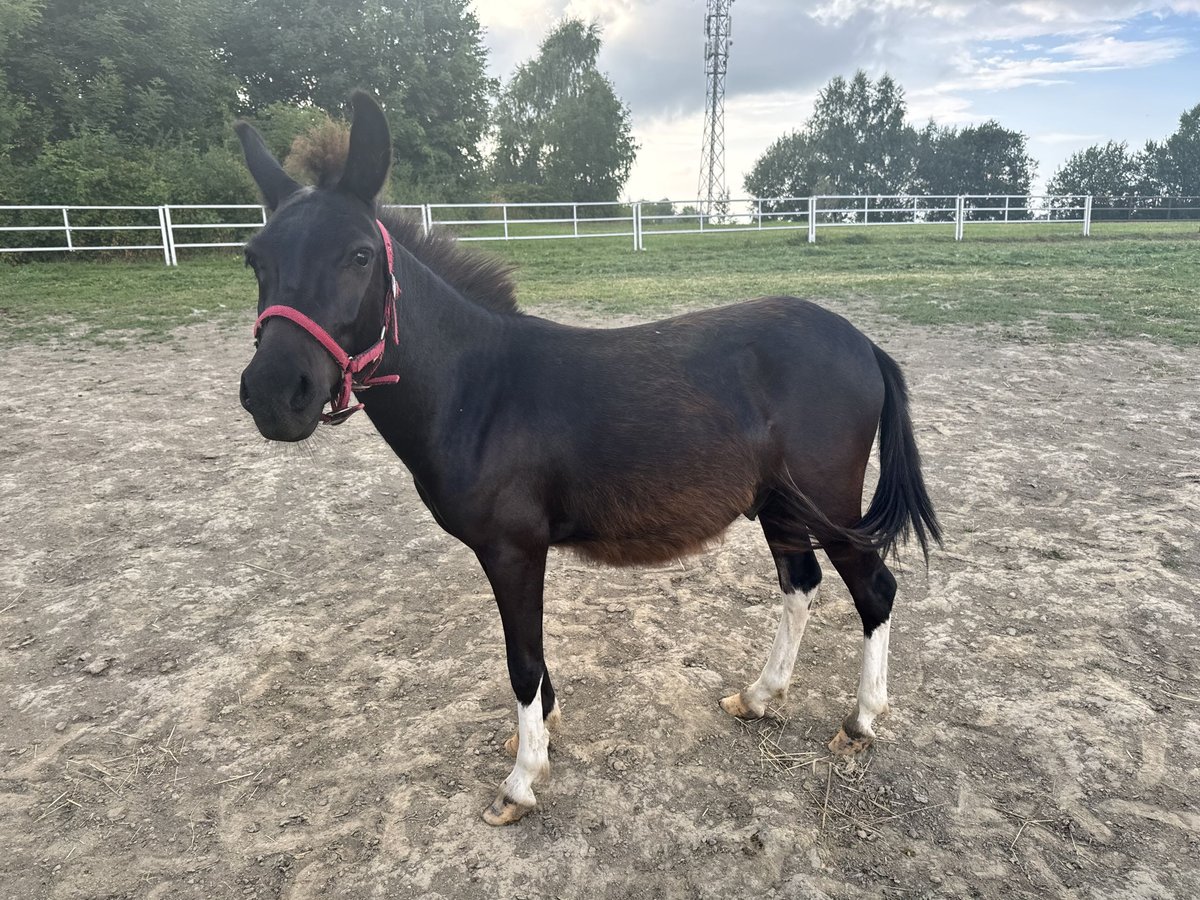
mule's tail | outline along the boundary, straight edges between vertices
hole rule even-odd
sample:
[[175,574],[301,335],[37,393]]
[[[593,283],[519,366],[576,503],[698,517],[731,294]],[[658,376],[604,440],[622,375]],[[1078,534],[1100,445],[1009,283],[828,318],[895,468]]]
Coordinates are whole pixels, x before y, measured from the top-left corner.
[[868,510],[854,530],[872,537],[882,555],[886,556],[898,541],[906,542],[913,531],[927,563],[930,539],[941,545],[942,532],[924,483],[919,452],[914,438],[906,383],[898,364],[881,349],[872,345],[885,385],[885,397],[879,424],[880,477]]

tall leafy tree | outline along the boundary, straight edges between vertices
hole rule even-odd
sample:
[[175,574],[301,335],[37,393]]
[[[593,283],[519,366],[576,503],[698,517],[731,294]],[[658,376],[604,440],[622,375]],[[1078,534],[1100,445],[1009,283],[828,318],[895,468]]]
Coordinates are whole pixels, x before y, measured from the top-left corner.
[[906,106],[901,87],[886,74],[874,82],[860,69],[850,81],[839,76],[831,80],[819,93],[813,114],[801,130],[777,139],[757,160],[745,180],[745,189],[758,196],[802,196],[813,193],[830,194],[889,194],[907,191],[914,171],[917,134],[905,120]]
[[1047,184],[1047,191],[1052,194],[1091,195],[1103,198],[1121,197],[1137,193],[1144,187],[1144,159],[1142,155],[1130,151],[1126,143],[1109,141],[1103,145],[1094,145],[1071,155],[1056,171]]
[[818,192],[816,186],[821,177],[816,165],[808,133],[804,131],[793,131],[775,140],[756,161],[744,180],[744,187],[753,196],[766,198],[777,197],[806,197]]
[[1024,195],[1028,193],[1036,170],[1036,161],[1026,152],[1027,138],[1023,133],[1004,128],[993,119],[981,124],[960,129],[940,127],[931,122],[920,132],[912,187],[914,191],[936,194]]
[[630,172],[637,148],[632,138],[629,111],[617,95],[610,81],[598,70],[596,61],[601,45],[599,26],[568,18],[553,28],[542,42],[537,56],[520,66],[502,93],[494,115],[494,151],[491,168],[493,180],[502,185],[534,186],[544,199],[569,199],[581,201],[615,201]]
[[910,180],[914,162],[915,132],[905,121],[906,107],[901,87],[886,73],[874,82],[860,69],[850,81],[836,76],[818,95],[813,115],[806,127],[815,170],[830,193],[895,193],[904,190]]
[[[776,139],[758,159],[745,180],[746,190],[763,198],[820,194],[1027,194],[1037,165],[1027,151],[1027,137],[991,121],[959,130],[941,127],[932,122],[919,132],[907,123],[903,89],[885,74],[874,82],[861,70],[851,79],[833,78],[819,94],[813,114],[803,128]],[[790,208],[786,203],[766,204],[775,212]]]
[[85,3],[78,0],[0,0],[0,151],[8,157],[0,167],[0,194],[11,203],[143,203],[242,200],[254,196],[226,143],[237,91],[236,79],[224,71],[215,51],[217,25],[229,0],[162,0],[107,0],[103,3]]
[[1181,115],[1178,129],[1162,143],[1149,143],[1145,153],[1145,165],[1147,178],[1163,195],[1190,197],[1200,197],[1200,103]]
[[254,3],[235,3],[222,31],[222,55],[242,86],[242,112],[254,115],[271,108],[277,116],[282,104],[301,108],[313,106],[339,114],[352,90],[361,86],[377,94],[386,109],[394,140],[394,178],[402,190],[420,191],[424,200],[436,194],[455,196],[472,187],[483,163],[479,147],[486,125],[489,99],[495,85],[487,76],[481,26],[465,0],[412,0],[400,4],[375,0],[260,0]]
[[0,21],[9,19],[15,9],[22,27],[8,39],[17,51],[0,55],[0,69],[11,93],[27,107],[37,112],[36,123],[43,138],[56,142],[90,132],[110,133],[124,140],[145,144],[180,135],[199,141],[223,140],[236,96],[236,80],[222,68],[216,53],[216,27],[223,17],[223,0],[168,0],[154,3],[143,0],[106,0],[101,4],[72,0],[5,0]]
[[[29,108],[24,99],[10,91],[4,66],[0,65],[0,159],[10,153],[24,141],[28,142],[31,136],[25,133],[29,125]],[[17,41],[20,33],[36,21],[38,14],[38,3],[34,0],[6,0],[0,7],[0,60],[8,58],[11,51],[10,47]]]
[[[1125,142],[1091,146],[1075,153],[1058,169],[1047,184],[1052,193],[1089,194],[1096,198],[1093,215],[1098,218],[1135,216],[1142,212],[1167,210],[1169,215],[1176,205],[1175,197],[1200,197],[1200,104],[1181,114],[1178,130],[1163,141],[1148,141],[1141,151],[1131,151]],[[1189,209],[1195,204],[1185,203],[1182,208]]]

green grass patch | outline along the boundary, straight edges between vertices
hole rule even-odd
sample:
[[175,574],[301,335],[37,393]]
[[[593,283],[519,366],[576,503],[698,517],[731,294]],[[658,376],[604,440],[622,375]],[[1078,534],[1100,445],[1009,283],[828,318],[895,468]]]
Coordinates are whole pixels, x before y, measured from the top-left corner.
[[[631,239],[548,240],[473,245],[516,262],[522,302],[529,310],[572,308],[600,314],[663,315],[675,310],[771,294],[862,301],[914,324],[999,326],[1007,333],[1035,339],[1067,340],[1140,336],[1186,345],[1200,345],[1200,227],[1197,223],[1136,225],[1096,223],[1091,238],[1081,238],[1078,224],[967,225],[965,241],[954,242],[952,225],[821,229],[816,245],[807,244],[805,231],[753,230],[716,235],[646,235],[646,252],[633,252]],[[158,338],[189,322],[230,320],[251,310],[256,299],[253,278],[235,254],[184,255],[180,266],[171,270],[157,262],[79,261],[0,264],[0,319],[5,343],[57,336],[83,341]]]
[[183,324],[229,318],[254,306],[256,296],[252,274],[244,268],[241,258],[225,254],[185,260],[178,268],[168,268],[160,261],[65,261],[0,264],[0,340],[9,343],[50,338],[86,341],[105,340],[121,342],[135,337],[160,338]]

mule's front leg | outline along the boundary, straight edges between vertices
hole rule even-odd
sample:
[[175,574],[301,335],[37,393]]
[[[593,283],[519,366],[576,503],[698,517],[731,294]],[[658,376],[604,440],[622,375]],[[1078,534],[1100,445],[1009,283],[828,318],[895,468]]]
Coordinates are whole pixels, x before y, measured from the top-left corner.
[[524,548],[506,545],[477,551],[496,598],[503,625],[510,681],[517,700],[518,736],[515,766],[501,785],[496,798],[483,814],[484,821],[492,825],[513,824],[535,807],[537,801],[532,786],[549,778],[548,739],[545,717],[555,711],[555,701],[543,657],[542,630],[543,589],[546,547]]

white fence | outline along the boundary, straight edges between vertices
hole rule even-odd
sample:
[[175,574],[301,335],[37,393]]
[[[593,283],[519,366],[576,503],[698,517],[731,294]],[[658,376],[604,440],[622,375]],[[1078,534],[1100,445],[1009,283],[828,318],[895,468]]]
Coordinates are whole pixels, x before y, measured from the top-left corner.
[[[807,197],[730,199],[703,213],[696,201],[589,203],[430,204],[391,206],[417,215],[427,232],[435,226],[451,229],[464,241],[492,241],[615,238],[630,238],[633,250],[645,249],[645,236],[786,230],[806,230],[809,243],[816,242],[818,229],[831,227],[924,226],[953,226],[955,240],[963,240],[969,224],[1075,223],[1087,237],[1094,221],[1163,221],[1200,219],[1200,198],[980,195],[826,195]],[[177,265],[179,250],[240,247],[267,219],[260,205],[89,206],[0,206],[0,253],[158,251],[167,265]],[[98,242],[87,237],[103,233],[109,236]]]

